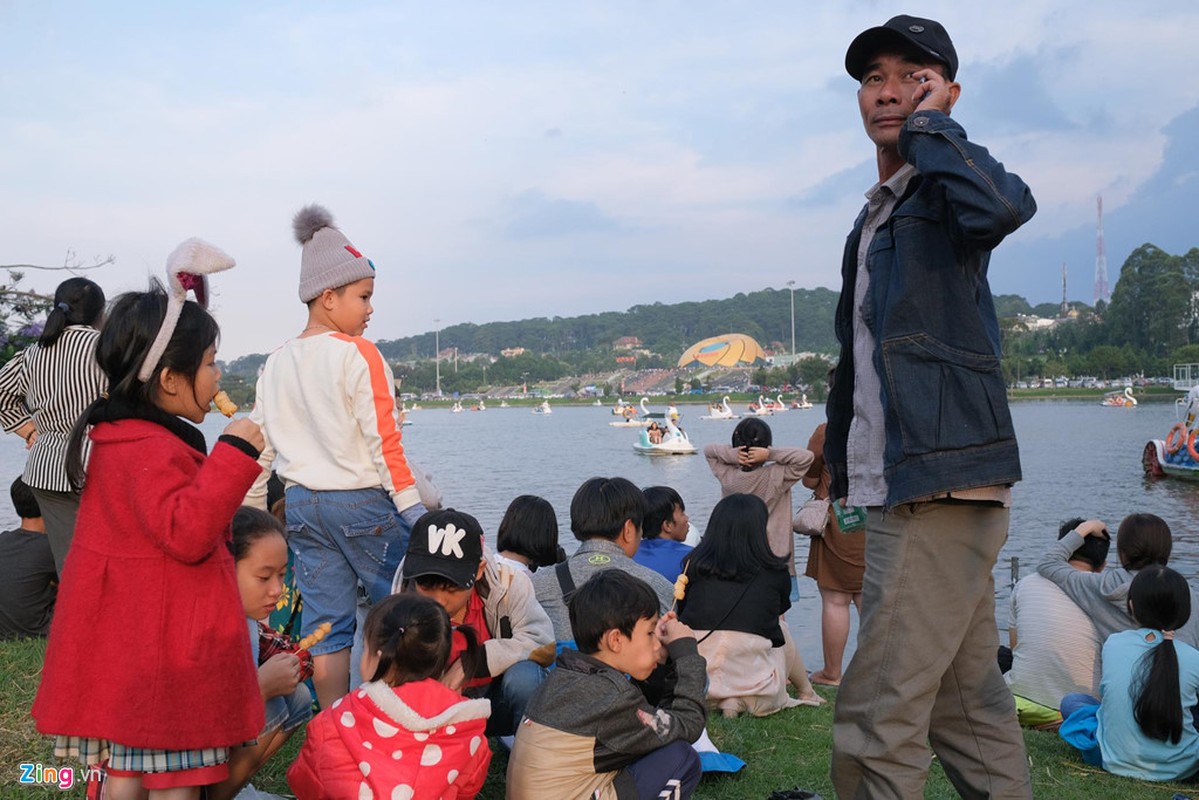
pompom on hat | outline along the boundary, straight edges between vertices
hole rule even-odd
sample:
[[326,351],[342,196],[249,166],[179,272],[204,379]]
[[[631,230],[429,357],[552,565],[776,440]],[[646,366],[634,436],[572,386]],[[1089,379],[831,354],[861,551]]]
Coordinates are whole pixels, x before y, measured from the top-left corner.
[[335,289],[363,279],[375,277],[375,268],[372,262],[361,254],[335,225],[331,213],[320,205],[312,204],[301,209],[293,219],[293,227],[297,241],[303,246],[299,287],[299,299],[306,304],[319,296],[325,289]]
[[168,256],[166,268],[168,283],[168,302],[164,319],[138,373],[138,379],[144,383],[152,376],[175,330],[189,290],[194,292],[197,302],[206,309],[208,304],[207,275],[233,268],[236,263],[233,258],[219,248],[199,238],[190,238],[182,243]]

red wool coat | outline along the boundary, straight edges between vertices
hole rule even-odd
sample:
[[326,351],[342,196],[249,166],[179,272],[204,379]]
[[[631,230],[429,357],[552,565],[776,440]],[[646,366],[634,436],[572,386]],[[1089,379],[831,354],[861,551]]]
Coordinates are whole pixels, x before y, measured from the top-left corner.
[[237,587],[233,560],[227,548],[231,517],[261,469],[255,460],[231,445],[218,442],[208,458],[164,427],[142,419],[97,424],[91,434],[93,445],[75,533],[63,573],[39,690],[31,711],[41,732],[108,739],[129,746],[162,749],[189,749],[237,744],[257,736],[264,723],[264,711]]
[[486,720],[490,714],[490,700],[464,698],[432,678],[391,687],[381,681],[365,683],[316,716],[309,724],[304,745],[287,773],[288,784],[299,800],[340,800],[344,798],[370,798],[374,800],[468,800],[475,797],[486,779],[491,756],[485,734]]

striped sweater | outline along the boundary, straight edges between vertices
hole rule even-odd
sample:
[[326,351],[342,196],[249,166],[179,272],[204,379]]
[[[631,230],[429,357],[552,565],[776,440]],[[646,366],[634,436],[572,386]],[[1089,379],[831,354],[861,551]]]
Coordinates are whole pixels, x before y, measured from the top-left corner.
[[[300,485],[317,492],[382,487],[388,492],[399,512],[421,501],[402,445],[392,371],[371,341],[335,332],[289,340],[269,357],[258,380],[256,403],[250,419],[261,425],[267,442],[259,462],[269,471],[271,463],[286,485]],[[246,497],[249,504],[264,506],[267,472]]]
[[[65,471],[65,459],[69,435],[77,419],[88,406],[107,390],[108,381],[94,357],[99,331],[86,325],[67,326],[53,346],[45,349],[35,344],[18,354],[0,369],[0,428],[9,433],[32,419],[38,433],[27,460],[23,478],[28,486],[48,491],[69,492],[71,488]],[[85,438],[84,458],[91,443]]]

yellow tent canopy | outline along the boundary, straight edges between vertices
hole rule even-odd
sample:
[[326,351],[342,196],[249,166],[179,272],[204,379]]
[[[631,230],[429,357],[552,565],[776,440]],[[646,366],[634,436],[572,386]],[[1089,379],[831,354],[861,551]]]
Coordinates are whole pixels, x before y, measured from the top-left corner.
[[757,341],[748,335],[736,333],[731,333],[705,339],[693,345],[685,351],[678,361],[678,367],[697,366],[746,366],[759,364],[765,361],[765,353]]

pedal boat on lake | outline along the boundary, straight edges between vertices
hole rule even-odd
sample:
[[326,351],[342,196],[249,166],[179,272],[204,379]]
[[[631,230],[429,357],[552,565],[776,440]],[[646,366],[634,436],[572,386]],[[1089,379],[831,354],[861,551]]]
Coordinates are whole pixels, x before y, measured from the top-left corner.
[[649,432],[645,430],[641,431],[639,440],[632,446],[635,451],[644,455],[655,456],[686,455],[694,454],[698,451],[695,446],[691,444],[686,434],[675,425],[668,413],[663,418],[665,426],[665,431],[660,442],[656,444],[652,443],[649,438]]
[[700,416],[699,419],[706,420],[733,420],[740,419],[740,415],[736,414],[729,405],[729,398],[726,394],[719,404],[711,404],[707,415]]
[[1143,450],[1142,463],[1145,473],[1151,477],[1175,477],[1199,482],[1199,385],[1190,389],[1186,397],[1177,401],[1177,405],[1185,410],[1180,421],[1171,428],[1165,439],[1151,439]]
[[637,417],[637,408],[631,404],[621,404],[618,400],[618,405],[622,410],[618,413],[614,408],[613,413],[623,417],[618,421],[608,422],[609,426],[617,428],[643,428],[649,425],[652,415],[648,408],[648,398],[642,398],[641,403],[642,417]]
[[1101,406],[1108,407],[1135,408],[1138,404],[1135,398],[1131,387],[1127,387],[1121,391],[1110,392],[1105,394],[1101,402]]

